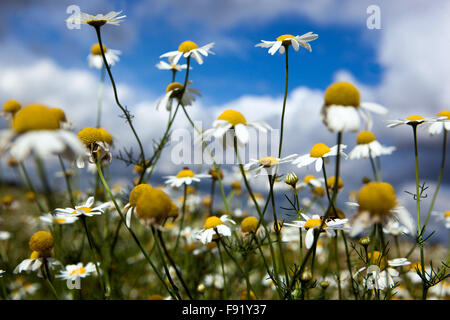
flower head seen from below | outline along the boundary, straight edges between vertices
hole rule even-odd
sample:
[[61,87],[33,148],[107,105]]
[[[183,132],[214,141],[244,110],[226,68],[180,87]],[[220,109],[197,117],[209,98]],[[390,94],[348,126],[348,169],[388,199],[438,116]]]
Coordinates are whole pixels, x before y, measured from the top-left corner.
[[[160,61],[156,66],[159,70],[166,70],[175,71],[179,72],[187,68],[187,64],[182,64],[182,65],[171,63],[171,59],[169,59],[169,63],[168,63],[164,61]],[[193,68],[191,67],[190,67],[191,69]]]
[[6,119],[9,119],[15,115],[22,107],[22,105],[16,100],[11,99],[11,100],[6,101],[3,106],[3,110],[0,114],[0,115],[4,115]]
[[229,219],[227,215],[222,215],[220,218],[216,216],[212,216],[207,218],[205,222],[204,227],[197,235],[198,239],[204,244],[210,243],[214,239],[218,236],[231,236],[231,230],[227,223],[235,224],[234,220]]
[[7,129],[0,132],[0,153],[9,148],[11,154],[16,160],[21,161],[30,155],[34,155],[42,159],[48,159],[50,156],[59,155],[70,160],[72,160],[85,153],[85,149],[83,145],[71,131],[63,129],[62,126],[66,119],[63,111],[58,108],[50,108],[40,104],[32,104],[21,108],[15,115],[12,120],[11,129]]
[[124,210],[126,210],[126,224],[129,228],[130,227],[131,219],[131,217],[135,211],[138,199],[144,194],[152,189],[151,185],[145,184],[139,184],[132,189],[129,195],[129,202],[125,205]]
[[352,220],[352,229],[350,235],[355,236],[361,232],[366,228],[376,223],[385,223],[389,221],[389,219],[396,219],[413,233],[414,228],[414,224],[409,213],[403,207],[399,206],[397,200],[394,188],[391,184],[384,182],[370,182],[363,186],[359,191],[357,198],[357,203],[351,205],[358,207],[358,211]]
[[335,132],[358,131],[360,128],[360,116],[366,121],[366,130],[371,130],[372,124],[372,120],[370,114],[364,111],[367,111],[383,115],[387,114],[388,110],[384,107],[375,103],[367,102],[361,102],[359,90],[352,84],[347,82],[336,82],[328,87],[325,93],[324,104],[321,111],[322,120],[323,122],[331,132]]
[[[173,82],[168,85],[166,89],[166,93],[157,103],[156,108],[158,109],[162,106],[168,111],[172,110],[173,101],[174,99],[183,106],[187,106],[192,105],[196,98],[195,96],[201,96],[199,89],[193,88],[188,88],[187,85],[184,91],[184,85],[177,82]],[[189,81],[188,85],[193,82]]]
[[100,161],[102,165],[112,162],[112,156],[109,148],[113,145],[113,138],[111,134],[104,128],[98,128],[86,127],[79,131],[77,135],[79,139],[85,146],[87,150],[83,156],[77,158],[77,166],[80,168],[84,168],[85,164],[85,158],[88,158],[89,163],[94,164]]
[[[88,56],[88,61],[89,67],[93,67],[97,69],[99,69],[103,68],[104,64],[104,63],[100,46],[98,43],[92,46],[90,52]],[[108,48],[104,45],[103,46],[103,50],[108,66],[113,66],[114,64],[120,60],[119,56],[121,53],[121,51]]]
[[431,123],[428,129],[429,133],[433,135],[439,134],[445,130],[446,132],[450,131],[450,111],[448,110],[444,110],[440,112],[437,115],[438,120],[434,123]]
[[193,182],[200,182],[202,178],[211,178],[211,174],[196,174],[191,170],[186,167],[184,168],[178,172],[176,176],[168,176],[164,177],[168,180],[165,181],[165,183],[172,187],[174,187],[178,188],[184,184],[189,185]]
[[305,242],[306,248],[309,249],[312,247],[314,240],[314,230],[319,229],[322,224],[323,224],[322,232],[327,232],[331,236],[335,235],[336,230],[347,230],[347,226],[346,228],[345,225],[348,221],[348,219],[329,219],[323,222],[323,218],[318,215],[309,216],[305,214],[302,214],[304,221],[302,220],[293,221],[292,223],[286,223],[283,225],[300,228],[307,231],[306,233]]
[[98,206],[91,208],[94,204],[94,197],[89,197],[85,203],[79,206],[75,206],[75,208],[69,208],[63,209],[59,208],[55,209],[56,214],[61,214],[66,215],[72,217],[84,216],[91,217],[95,215],[100,215],[104,213],[104,210],[110,206],[110,202],[103,203]]
[[214,42],[208,44],[200,47],[193,41],[188,40],[181,43],[176,51],[171,51],[161,55],[160,58],[167,57],[171,63],[176,65],[182,56],[187,58],[192,56],[200,65],[203,64],[203,60],[202,55],[206,57],[209,54],[214,54],[210,49],[214,46]]
[[73,15],[66,20],[66,22],[72,24],[76,25],[87,24],[96,28],[100,28],[102,26],[106,24],[119,25],[123,20],[126,16],[125,15],[119,16],[123,11],[115,12],[117,11],[112,11],[104,15],[105,14],[101,14],[93,15],[82,12]]
[[17,265],[13,272],[14,274],[18,274],[22,272],[37,272],[37,277],[42,277],[41,266],[42,268],[45,259],[48,269],[53,269],[56,267],[62,265],[58,261],[51,257],[48,252],[41,253],[37,251],[33,251],[28,259],[23,260],[19,265]]
[[374,132],[366,131],[361,131],[357,136],[357,144],[352,150],[349,154],[349,159],[366,159],[372,156],[373,158],[378,157],[382,155],[389,155],[393,153],[397,148],[392,146],[390,147],[386,147],[381,145],[375,138]]
[[301,46],[305,48],[311,52],[312,51],[309,42],[317,39],[319,35],[308,32],[308,33],[301,35],[294,36],[289,34],[282,35],[277,37],[276,41],[268,41],[262,40],[262,42],[254,46],[258,47],[269,48],[268,54],[274,55],[277,51],[283,54],[288,46],[292,45],[295,51],[298,51]]
[[72,224],[78,220],[78,216],[70,216],[66,214],[58,213],[54,215],[50,214],[52,213],[48,213],[39,217],[40,221],[41,221],[46,224],[52,224],[59,225]]
[[407,117],[403,119],[391,120],[386,121],[387,123],[387,127],[392,128],[402,125],[409,125],[414,127],[425,123],[433,123],[443,118],[444,117],[436,118],[426,118],[422,116],[418,115],[413,115]]
[[255,159],[251,159],[249,163],[244,166],[244,170],[249,171],[255,170],[257,175],[261,174],[261,171],[265,171],[268,175],[272,175],[277,172],[279,165],[285,163],[290,163],[293,159],[298,157],[298,154],[293,154],[286,157],[282,158],[271,157],[269,156],[258,159],[260,160]]
[[146,188],[141,190],[141,195],[137,194],[137,199],[135,207],[136,216],[145,226],[149,227],[153,226],[160,227],[164,220],[166,220],[170,216],[174,209],[171,198],[163,191],[157,188]]
[[[330,148],[326,145],[322,143],[319,143],[314,145],[311,149],[309,154],[303,155],[291,162],[296,165],[300,168],[307,166],[315,162],[315,169],[317,172],[321,171],[324,159],[331,156],[336,156],[338,151],[338,146],[336,145]],[[342,156],[347,157],[347,155],[342,151],[348,146],[344,145],[340,145],[340,151]]]
[[75,265],[69,265],[65,266],[64,270],[61,271],[60,274],[56,275],[56,278],[59,278],[63,280],[70,280],[74,281],[80,279],[80,278],[84,278],[92,274],[96,274],[96,269],[95,265],[91,262],[90,262],[85,265],[81,262]]
[[213,123],[213,128],[205,130],[200,138],[208,141],[212,137],[214,137],[221,140],[221,144],[225,147],[234,147],[234,138],[236,137],[239,146],[243,146],[247,144],[249,140],[249,135],[248,128],[252,127],[264,133],[272,129],[269,125],[264,122],[255,121],[251,122],[247,121],[245,117],[239,111],[228,109],[221,113]]

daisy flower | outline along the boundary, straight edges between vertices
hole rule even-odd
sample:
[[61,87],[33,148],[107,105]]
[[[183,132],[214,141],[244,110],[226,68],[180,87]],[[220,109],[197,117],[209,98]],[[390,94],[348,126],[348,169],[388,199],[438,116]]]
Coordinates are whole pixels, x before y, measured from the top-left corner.
[[[322,223],[323,218],[318,215],[309,216],[303,213],[302,216],[306,221],[294,221],[291,223],[285,223],[285,225],[300,228],[307,231],[305,238],[305,244],[307,249],[310,249],[312,247],[314,240],[314,230],[319,228]],[[345,226],[349,219],[327,219],[323,225],[323,232],[327,232],[328,235],[333,236],[335,235],[336,230],[348,230]]]
[[409,213],[406,209],[398,204],[396,197],[394,188],[389,183],[381,182],[372,182],[364,185],[359,191],[357,198],[357,203],[347,202],[347,204],[358,208],[357,214],[353,217],[352,224],[351,237],[355,236],[361,232],[366,228],[376,223],[385,223],[392,219],[397,220],[407,228],[412,234],[414,231],[414,222]]
[[123,20],[126,16],[125,15],[119,16],[123,11],[116,12],[112,11],[104,15],[102,14],[92,15],[81,12],[78,14],[73,15],[66,20],[67,23],[75,24],[77,25],[86,24],[90,25],[94,27],[100,27],[106,24],[119,25]]
[[437,212],[433,211],[432,214],[434,216],[438,219],[435,219],[439,222],[443,222],[445,223],[445,227],[446,229],[450,229],[450,211],[441,212]]
[[256,159],[251,159],[249,163],[244,166],[244,170],[252,171],[253,169],[257,175],[261,174],[261,171],[264,170],[266,171],[267,175],[272,175],[277,172],[279,164],[286,163],[293,162],[291,161],[299,155],[293,154],[283,158],[269,157],[271,156],[264,157],[258,160]]
[[73,132],[61,128],[65,118],[64,112],[58,108],[50,108],[37,104],[29,105],[19,110],[15,115],[11,125],[11,129],[2,130],[0,133],[0,154],[9,148],[11,155],[18,161],[22,161],[31,154],[33,154],[42,159],[46,159],[54,155],[60,155],[70,160],[72,160],[85,153],[85,148]]
[[262,42],[254,46],[257,47],[269,48],[268,54],[274,55],[278,50],[282,55],[290,44],[291,44],[295,51],[298,51],[300,46],[304,47],[311,52],[311,47],[308,42],[312,41],[318,38],[318,35],[311,32],[301,35],[294,36],[289,34],[282,35],[277,37],[276,41],[269,41],[261,40]]
[[302,189],[308,186],[313,187],[322,187],[322,186],[324,183],[324,178],[316,178],[315,176],[311,175],[306,175],[300,183],[298,183],[297,187],[298,189]]
[[4,116],[7,120],[11,119],[22,107],[22,105],[17,101],[12,99],[7,101],[6,101],[3,106],[3,110],[4,111],[0,112],[0,116]]
[[74,281],[80,278],[84,278],[88,276],[93,273],[96,273],[96,269],[94,264],[91,262],[87,263],[85,267],[81,262],[75,265],[68,265],[55,277],[65,280],[70,280]]
[[391,128],[396,127],[402,125],[407,125],[416,126],[425,123],[434,123],[438,120],[442,120],[443,118],[444,117],[438,118],[425,118],[421,116],[417,115],[413,115],[404,119],[390,120],[386,121],[387,123],[387,127]]
[[368,131],[361,131],[357,136],[357,145],[349,154],[349,159],[367,159],[369,156],[376,157],[383,155],[389,155],[397,149],[393,146],[389,147],[382,146],[377,140],[376,142],[375,136],[372,132]]
[[178,188],[184,184],[189,185],[193,182],[200,182],[202,178],[211,178],[211,174],[196,174],[191,170],[186,167],[184,168],[178,172],[176,176],[167,176],[164,178],[168,179],[164,182],[169,186]]
[[369,113],[364,112],[364,110],[383,115],[387,114],[388,110],[384,107],[375,103],[367,102],[360,102],[360,94],[357,88],[349,82],[338,82],[329,86],[326,91],[325,94],[324,104],[321,111],[322,120],[323,122],[331,132],[335,132],[358,131],[360,128],[360,115],[366,122],[366,126],[367,130],[370,130],[372,126],[372,121]]
[[[191,88],[186,87],[186,91],[182,89],[184,88],[183,84],[177,82],[173,82],[166,87],[166,94],[162,98],[158,100],[156,107],[157,111],[162,105],[169,112],[172,108],[173,101],[175,98],[180,105],[187,106],[192,105],[196,98],[195,96],[201,96],[199,89]],[[188,81],[188,85],[192,83],[191,81]]]
[[104,213],[104,209],[105,209],[110,206],[109,202],[104,203],[96,207],[92,208],[91,207],[93,206],[94,202],[94,197],[89,197],[85,203],[79,206],[77,206],[73,209],[74,208],[69,208],[63,209],[59,208],[55,209],[55,213],[58,215],[59,214],[66,216],[74,217],[83,216],[91,217],[95,215],[100,215]]
[[411,233],[409,229],[395,220],[389,220],[383,227],[383,232],[387,234],[389,234],[393,236],[399,236],[403,234],[409,234]]
[[[160,61],[156,66],[159,70],[167,70],[178,71],[182,71],[183,69],[187,69],[187,64],[180,65],[178,64],[171,63],[169,58],[169,63],[168,63],[164,61]],[[192,67],[189,68],[192,69]]]
[[208,287],[213,287],[219,290],[222,290],[224,287],[224,279],[222,275],[218,274],[207,274],[204,279],[204,285]]
[[79,219],[75,216],[70,216],[66,214],[57,213],[56,215],[52,215],[51,213],[47,213],[47,214],[41,216],[40,219],[43,222],[47,224],[60,224],[58,225],[67,224],[71,224],[78,220]]
[[[99,43],[95,44],[91,47],[90,53],[87,58],[88,60],[89,67],[93,67],[97,69],[99,69],[103,68],[104,63],[100,47]],[[109,66],[113,66],[114,64],[120,60],[119,56],[122,52],[119,50],[110,49],[103,45],[103,51],[105,55],[106,60]]]
[[96,173],[96,168],[95,164],[100,161],[102,165],[109,164],[112,160],[112,156],[109,148],[113,145],[113,137],[106,129],[102,128],[98,128],[86,127],[78,132],[77,136],[85,146],[85,151],[83,155],[77,158],[77,168],[84,168],[85,164],[85,159],[88,158],[88,163],[94,164]]
[[439,120],[434,123],[430,125],[428,130],[431,135],[440,134],[443,130],[448,131],[450,131],[450,111],[446,110],[443,110],[437,114],[437,116]]
[[224,223],[228,223],[235,224],[234,220],[229,219],[227,215],[222,215],[220,218],[216,216],[212,216],[207,218],[205,222],[204,227],[197,235],[197,239],[198,239],[204,244],[211,242],[217,235],[226,236],[231,236],[231,228]]
[[269,125],[264,122],[247,122],[246,118],[239,112],[234,110],[229,109],[221,113],[217,119],[213,123],[213,128],[205,130],[203,134],[200,138],[208,141],[213,136],[217,139],[221,139],[223,147],[229,146],[234,147],[234,137],[236,137],[239,145],[242,146],[247,144],[249,140],[249,136],[248,127],[252,127],[264,133],[272,129]]
[[33,251],[28,259],[23,260],[19,265],[17,265],[13,272],[15,275],[24,271],[28,273],[31,272],[37,272],[38,277],[42,277],[41,268],[43,265],[45,259],[49,268],[53,269],[58,266],[61,266],[61,263],[53,258],[40,254],[38,251]]
[[160,58],[167,57],[172,64],[177,64],[179,60],[182,56],[186,58],[192,56],[200,65],[203,64],[203,60],[202,55],[206,57],[209,54],[214,54],[210,49],[214,46],[214,42],[208,44],[200,47],[194,42],[189,40],[181,43],[179,46],[177,51],[171,51],[161,55]]
[[[315,168],[317,172],[321,171],[324,159],[331,156],[336,156],[338,151],[338,144],[330,148],[326,145],[322,143],[318,143],[312,147],[310,153],[303,155],[291,162],[296,165],[300,168],[307,166],[315,162]],[[341,154],[346,158],[346,154],[342,152],[347,146],[341,144],[340,146]]]

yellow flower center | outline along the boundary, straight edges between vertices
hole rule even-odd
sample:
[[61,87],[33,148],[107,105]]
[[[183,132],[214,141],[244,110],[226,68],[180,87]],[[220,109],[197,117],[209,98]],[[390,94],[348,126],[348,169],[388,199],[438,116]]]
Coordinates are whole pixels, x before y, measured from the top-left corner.
[[184,178],[189,177],[191,178],[195,176],[195,174],[192,170],[185,168],[181,170],[180,170],[177,175],[176,177],[179,178]]
[[420,121],[424,120],[424,117],[417,115],[412,115],[414,116],[410,116],[406,118],[406,120],[411,121]]
[[145,222],[159,224],[163,219],[167,218],[172,210],[172,201],[168,195],[164,192],[156,188],[152,188],[144,192],[138,199],[136,203],[136,213],[137,217]]
[[259,220],[255,217],[247,217],[241,221],[241,228],[242,232],[246,233],[255,232],[259,222]]
[[132,189],[129,196],[129,202],[131,206],[131,207],[135,207],[137,202],[141,195],[152,189],[152,188],[150,185],[146,184],[139,184]]
[[111,135],[106,129],[102,128],[97,128],[87,127],[79,131],[77,135],[80,140],[87,146],[97,142],[104,142],[108,144],[112,144],[113,143],[113,139]]
[[312,147],[310,152],[310,156],[314,158],[318,158],[322,157],[326,154],[331,151],[329,147],[322,143],[318,143]]
[[312,188],[312,193],[317,196],[321,197],[325,195],[325,189],[323,187],[319,186]]
[[30,105],[22,109],[17,112],[13,119],[12,128],[17,132],[21,133],[34,130],[55,130],[60,128],[60,123],[58,118],[55,112],[51,109],[42,105],[36,105]]
[[75,269],[70,273],[70,276],[78,275],[82,275],[86,273],[86,269],[83,267]]
[[219,225],[223,224],[222,220],[216,216],[211,216],[206,219],[204,226],[205,229],[210,229],[215,228]]
[[[102,55],[100,45],[97,43],[92,46],[90,52],[91,50],[91,54],[96,55]],[[107,47],[104,45],[102,45],[104,53],[105,52],[106,54],[107,50]]]
[[33,251],[30,256],[29,259],[33,260],[38,259],[40,255],[38,251]]
[[439,117],[445,117],[447,118],[443,120],[450,120],[450,111],[446,110],[444,110],[440,112],[436,115]]
[[186,53],[194,49],[197,49],[198,47],[198,46],[195,42],[191,41],[188,40],[183,42],[179,45],[178,50],[179,52]]
[[177,82],[173,82],[169,84],[166,89],[166,93],[170,92],[171,91],[178,90],[182,90],[184,86],[183,85],[183,84]]
[[72,214],[78,214],[77,210],[81,210],[85,213],[90,213],[92,209],[88,207],[81,207],[76,210],[73,210]]
[[62,109],[58,108],[50,108],[50,109],[55,115],[59,122],[65,122],[67,120],[65,112]]
[[151,295],[148,299],[149,300],[162,300],[164,299],[161,295],[157,294],[153,294],[155,295]]
[[419,262],[415,262],[417,263],[411,263],[413,264],[409,265],[409,270],[416,272],[417,269],[420,273],[422,270],[421,263]]
[[54,245],[54,239],[51,233],[44,231],[40,231],[36,233],[30,238],[29,244],[30,248],[34,251],[43,252],[50,250]]
[[9,100],[5,102],[3,107],[3,111],[8,113],[12,113],[13,114],[20,110],[21,106],[21,105],[18,101],[14,100]]
[[1,198],[1,203],[6,206],[7,206],[11,205],[14,199],[13,198],[11,195],[6,195]]
[[168,217],[174,218],[178,217],[179,211],[179,209],[177,205],[173,202],[171,204],[171,210],[168,215]]
[[[283,43],[283,45],[289,45],[291,42],[290,38],[296,38],[293,35],[289,34],[285,34],[280,36],[275,40],[280,41],[284,42]],[[288,39],[290,40],[285,40]]]
[[361,131],[357,136],[357,144],[361,145],[366,144],[368,144],[374,141],[375,141],[375,136],[372,132],[368,131]]
[[[322,220],[320,219],[308,219],[305,223],[304,228],[308,230],[308,229],[320,226],[322,222]],[[324,223],[323,228],[325,228],[327,227],[326,223]]]
[[[334,188],[334,187],[336,180],[335,176],[331,176],[333,177],[328,178],[327,183],[327,187],[330,188]],[[344,185],[342,180],[339,176],[338,181],[338,189],[344,188],[343,187]]]
[[311,179],[312,180],[317,178],[312,175],[308,175],[304,177],[303,181],[306,183],[310,183]]
[[446,211],[444,214],[445,219],[446,218],[450,218],[450,211]]
[[332,105],[349,106],[358,107],[360,103],[360,95],[358,90],[355,86],[350,83],[346,82],[338,82],[333,84],[328,87],[325,93],[325,105],[330,106],[328,105]]
[[247,122],[244,116],[239,112],[234,110],[228,109],[229,110],[225,110],[217,119],[220,120],[224,120],[228,122],[232,125],[235,126],[239,124],[247,125]]
[[103,128],[98,128],[98,132],[99,131],[101,135],[102,141],[110,145],[112,145],[113,141],[112,135],[105,129]]
[[195,194],[196,192],[196,188],[192,186],[188,186],[186,192],[187,190],[187,194]]
[[362,187],[359,192],[357,201],[359,205],[360,211],[368,211],[373,215],[379,215],[383,216],[389,214],[391,210],[395,208],[397,204],[395,192],[394,188],[389,183],[381,182],[371,182]]
[[55,221],[53,222],[60,224],[65,223],[67,220],[64,218],[57,218],[52,220]]
[[271,167],[275,165],[279,162],[279,159],[278,159],[274,157],[264,157],[259,160],[259,163],[265,167]]
[[34,201],[36,198],[36,196],[34,192],[29,191],[29,193],[28,191],[25,195],[26,199],[30,201]]
[[372,256],[372,252],[369,252],[368,254],[369,264],[373,265],[377,265],[379,266],[381,270],[383,270],[387,267],[388,263],[386,256],[382,256],[382,253],[378,251],[374,251]]
[[107,20],[103,19],[98,19],[100,20],[91,19],[93,20],[88,20],[87,19],[86,24],[88,24],[94,27],[100,27],[107,23]]
[[242,291],[240,296],[240,300],[256,300],[256,297],[253,291],[251,290],[249,291],[245,290],[243,291]]

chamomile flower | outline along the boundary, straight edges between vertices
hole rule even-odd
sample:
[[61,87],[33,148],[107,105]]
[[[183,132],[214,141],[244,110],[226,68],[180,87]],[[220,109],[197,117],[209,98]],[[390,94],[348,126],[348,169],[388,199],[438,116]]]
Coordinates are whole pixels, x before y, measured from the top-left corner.
[[113,145],[113,138],[111,134],[104,128],[98,128],[86,127],[79,131],[77,135],[79,139],[86,147],[84,155],[77,158],[77,168],[84,168],[85,164],[85,159],[87,156],[89,164],[96,164],[99,160],[103,166],[104,165],[112,161],[112,156],[109,148]]
[[226,236],[231,236],[231,231],[230,227],[225,224],[228,223],[235,224],[234,220],[229,219],[227,215],[222,215],[220,218],[216,216],[212,216],[207,218],[205,222],[204,227],[197,235],[197,238],[204,244],[211,242],[217,235]]
[[443,110],[436,115],[439,119],[439,120],[431,124],[428,129],[429,133],[432,135],[440,134],[443,131],[450,131],[450,111],[446,110]]
[[349,154],[349,159],[366,159],[370,157],[368,156],[377,157],[383,155],[389,155],[397,149],[393,146],[389,147],[382,146],[375,138],[375,136],[372,132],[368,131],[361,131],[357,136],[357,145]]
[[440,119],[441,118],[426,118],[419,115],[412,115],[404,119],[390,120],[386,121],[387,125],[387,127],[391,128],[396,127],[402,125],[407,125],[416,126],[425,123],[433,123]]
[[277,51],[283,54],[288,46],[291,44],[295,51],[298,51],[300,46],[304,47],[311,52],[311,47],[308,42],[312,41],[318,38],[318,35],[311,32],[301,35],[294,36],[289,34],[282,35],[277,37],[276,41],[269,41],[261,40],[262,42],[254,46],[257,47],[269,48],[268,54],[274,55]]
[[[180,65],[178,64],[170,63],[170,59],[168,63],[164,61],[160,61],[156,66],[159,70],[166,70],[179,71],[177,72],[184,70],[182,69],[187,69],[187,64]],[[189,68],[192,69],[192,67]]]
[[346,203],[358,208],[357,214],[353,216],[352,225],[351,236],[355,236],[361,232],[366,228],[376,223],[385,223],[392,219],[398,221],[402,224],[412,233],[414,232],[414,222],[406,209],[398,204],[396,197],[394,188],[389,183],[383,182],[370,182],[363,186],[359,191],[357,199],[357,203]]
[[78,220],[78,217],[74,216],[70,216],[66,214],[56,213],[58,214],[52,215],[51,213],[47,213],[47,214],[41,216],[39,219],[43,222],[47,224],[55,224],[60,225],[67,224],[71,224]]
[[182,56],[186,58],[192,56],[200,65],[203,64],[203,60],[202,55],[206,57],[209,54],[214,54],[210,49],[214,46],[214,42],[208,44],[200,47],[194,42],[189,40],[181,43],[179,46],[177,51],[171,51],[161,55],[160,58],[166,57],[170,60],[172,64],[177,64]]
[[297,186],[298,189],[302,189],[308,186],[313,187],[322,187],[322,186],[324,183],[324,178],[316,178],[315,176],[311,175],[306,175],[303,179],[303,181],[299,182]]
[[84,266],[81,262],[75,265],[69,265],[65,266],[64,270],[61,271],[60,274],[56,275],[56,278],[59,278],[63,280],[72,280],[72,281],[89,276],[89,275],[95,273],[96,275],[96,269],[95,265],[91,262],[88,263]]
[[191,170],[186,167],[184,168],[178,172],[176,176],[168,176],[164,177],[168,180],[165,181],[165,183],[172,187],[174,187],[178,188],[184,184],[189,185],[193,182],[200,182],[202,178],[211,178],[211,175],[207,174],[196,174]]
[[298,154],[293,154],[286,157],[282,158],[271,157],[269,156],[258,159],[260,160],[255,159],[251,159],[249,163],[244,166],[244,170],[252,171],[253,169],[258,176],[263,169],[268,175],[272,175],[277,172],[279,165],[283,163],[287,163],[292,162],[293,159],[298,157]]
[[[186,87],[186,91],[182,89],[184,88],[183,84],[177,82],[173,82],[167,86],[166,90],[166,94],[157,102],[156,109],[163,107],[169,112],[172,108],[174,98],[175,100],[183,106],[187,106],[192,105],[196,98],[195,96],[201,96],[199,89],[191,88]],[[188,85],[193,82],[189,81]]]
[[205,130],[201,138],[208,141],[211,137],[215,137],[216,139],[220,139],[224,148],[227,146],[234,147],[234,137],[236,137],[239,145],[242,146],[247,144],[249,140],[249,136],[248,127],[252,127],[264,133],[272,129],[269,125],[264,122],[254,121],[256,122],[248,122],[244,116],[240,112],[230,109],[228,109],[221,113],[217,119],[213,123],[213,128]]
[[370,130],[372,126],[372,122],[370,114],[363,111],[364,110],[383,115],[387,114],[387,109],[384,107],[375,103],[364,102],[360,102],[360,94],[357,88],[349,82],[338,82],[329,86],[326,91],[325,94],[324,104],[322,108],[321,114],[323,122],[331,132],[337,132],[356,131],[360,129],[360,116],[366,120],[366,130]]
[[64,113],[60,108],[49,108],[45,106],[37,104],[33,104],[20,109],[15,115],[12,122],[11,129],[2,130],[0,133],[0,153],[9,148],[11,154],[17,161],[22,161],[28,156],[32,154],[42,159],[46,159],[54,155],[60,155],[70,160],[72,160],[85,153],[85,149],[82,143],[78,139],[75,134],[68,130],[62,129],[62,124],[65,120],[61,113]]
[[0,116],[4,116],[7,120],[11,119],[22,107],[22,106],[17,100],[13,100],[13,99],[5,102],[3,106],[3,110],[0,112]]
[[450,229],[450,211],[440,212],[433,211],[432,214],[434,216],[435,216],[437,221],[439,222],[443,222],[445,223],[445,227],[446,229]]
[[92,15],[82,12],[73,15],[66,20],[67,24],[68,23],[79,25],[82,24],[86,24],[90,25],[94,27],[100,27],[106,24],[119,25],[123,20],[126,16],[125,15],[119,16],[123,11],[116,12],[112,11],[104,15],[102,14]]
[[207,274],[205,277],[203,282],[205,286],[209,287],[213,287],[219,290],[222,290],[224,287],[224,279],[222,275],[220,274]]
[[59,208],[55,209],[55,213],[64,215],[72,217],[84,216],[91,217],[95,215],[100,215],[104,213],[104,209],[108,208],[111,204],[109,202],[103,203],[101,205],[91,208],[94,204],[94,197],[89,197],[85,203],[79,206],[75,206],[75,208],[69,208],[63,209]]
[[33,251],[28,259],[23,260],[19,265],[17,265],[13,272],[14,274],[18,274],[22,272],[37,272],[38,277],[42,277],[41,266],[42,268],[45,259],[48,267],[51,269],[55,269],[57,267],[61,266],[60,262],[51,257],[49,257],[44,254],[40,253],[37,251]]
[[[310,153],[303,155],[291,162],[296,165],[300,168],[307,166],[315,162],[315,168],[317,172],[321,171],[324,159],[331,156],[336,156],[338,151],[338,144],[330,148],[326,145],[322,143],[318,143],[312,147]],[[345,153],[341,152],[348,146],[340,144],[340,151],[342,156],[347,157]]]
[[410,230],[399,222],[395,220],[389,220],[383,227],[383,232],[387,234],[389,234],[393,236],[399,236],[403,234],[409,234],[411,233]]
[[[88,60],[89,67],[93,67],[97,69],[99,69],[103,68],[104,64],[104,63],[99,43],[95,44],[91,47],[90,53],[87,58]],[[117,62],[120,60],[119,56],[121,53],[121,51],[108,48],[104,45],[103,46],[103,50],[108,66],[112,66]]]
[[[294,221],[291,223],[285,223],[285,225],[304,229],[302,230],[306,230],[305,243],[307,249],[310,249],[312,247],[314,240],[314,230],[319,228],[322,223],[323,218],[318,215],[314,215],[310,216],[302,213],[302,217],[306,220],[304,221]],[[345,230],[349,229],[344,225],[348,223],[348,219],[327,219],[323,225],[323,232],[327,233],[331,236],[335,235],[336,230]]]

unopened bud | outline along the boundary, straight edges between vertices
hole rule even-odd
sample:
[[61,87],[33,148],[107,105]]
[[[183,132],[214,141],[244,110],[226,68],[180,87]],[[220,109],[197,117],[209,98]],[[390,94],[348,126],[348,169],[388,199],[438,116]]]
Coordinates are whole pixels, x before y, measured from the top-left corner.
[[286,174],[285,179],[285,183],[295,188],[297,183],[299,179],[297,175],[293,172],[291,173]]
[[321,288],[325,290],[326,289],[329,287],[329,282],[325,281],[322,281],[320,284]]
[[367,247],[370,243],[370,238],[368,237],[363,237],[365,238],[361,238],[359,241],[360,245]]
[[312,278],[312,274],[309,270],[305,270],[301,275],[300,280],[303,282],[307,282],[311,280]]

